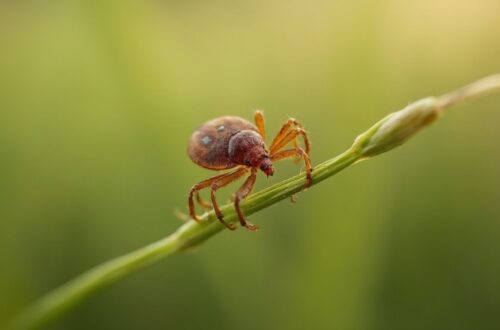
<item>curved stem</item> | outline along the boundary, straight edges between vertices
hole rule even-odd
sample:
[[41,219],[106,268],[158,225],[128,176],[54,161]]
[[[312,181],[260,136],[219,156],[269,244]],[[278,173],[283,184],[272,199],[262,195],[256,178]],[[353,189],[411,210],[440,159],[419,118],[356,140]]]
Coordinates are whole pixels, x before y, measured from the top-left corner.
[[[200,244],[225,228],[216,219],[214,211],[203,214],[200,225],[192,220],[183,225],[171,235],[137,250],[102,264],[84,273],[44,296],[18,317],[12,325],[13,328],[35,328],[43,325],[63,314],[101,289],[118,281],[145,267],[164,259],[173,254]],[[415,102],[404,109],[389,115],[357,137],[352,147],[341,154],[314,167],[311,186],[316,184],[334,175],[352,164],[387,151],[403,143],[414,134],[438,118],[443,109],[470,98],[484,95],[493,92],[500,91],[500,73],[483,79],[438,98],[428,98]],[[307,181],[304,173],[290,178],[249,196],[241,205],[242,210],[248,215],[270,206],[301,191]],[[234,223],[237,219],[236,213],[231,203],[221,207],[227,222]]]
[[481,79],[461,88],[441,96],[439,102],[440,102],[439,106],[442,108],[446,108],[468,99],[475,98],[497,92],[500,90],[500,74],[496,74]]

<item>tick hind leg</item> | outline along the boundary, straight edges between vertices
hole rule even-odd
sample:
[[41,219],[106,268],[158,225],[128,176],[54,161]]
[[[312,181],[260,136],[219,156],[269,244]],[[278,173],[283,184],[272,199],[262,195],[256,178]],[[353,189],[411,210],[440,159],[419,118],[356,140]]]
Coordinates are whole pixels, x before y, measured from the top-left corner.
[[219,175],[202,181],[194,185],[191,189],[189,193],[188,201],[189,213],[192,219],[196,220],[194,221],[199,221],[199,219],[196,214],[195,205],[194,201],[195,195],[198,195],[200,190],[204,189],[211,186],[212,184],[218,180],[222,179],[222,178],[230,176],[241,171],[243,169],[239,169],[237,170],[232,172]]
[[257,170],[253,168],[251,173],[244,183],[236,193],[235,198],[234,205],[238,215],[241,225],[252,231],[258,230],[258,226],[254,225],[247,221],[240,207],[240,202],[251,192],[256,180]]
[[310,160],[308,155],[301,147],[296,149],[289,149],[280,151],[271,156],[271,161],[277,161],[289,158],[293,158],[295,157],[303,159],[305,164],[306,174],[307,181],[306,182],[305,188],[307,188],[311,185],[312,181],[312,168]]
[[198,190],[197,192],[196,190],[195,194],[195,198],[199,205],[203,208],[208,210],[212,209],[212,205],[208,202],[202,199]]
[[227,223],[224,219],[222,212],[221,212],[217,203],[215,193],[218,189],[223,187],[236,180],[246,173],[247,169],[242,167],[241,169],[215,181],[211,185],[211,199],[214,211],[219,221],[229,229],[231,230],[235,230],[236,226],[232,224]]

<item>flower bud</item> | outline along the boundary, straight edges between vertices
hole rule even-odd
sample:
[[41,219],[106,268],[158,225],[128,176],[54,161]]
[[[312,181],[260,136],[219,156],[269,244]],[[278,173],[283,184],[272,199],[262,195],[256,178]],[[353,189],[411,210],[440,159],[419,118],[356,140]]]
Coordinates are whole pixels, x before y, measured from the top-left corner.
[[362,158],[368,158],[390,150],[402,144],[420,130],[428,125],[437,119],[440,113],[437,102],[437,98],[430,97],[418,101],[411,104],[402,110],[390,114],[373,126],[367,131],[357,137],[352,148],[359,152]]

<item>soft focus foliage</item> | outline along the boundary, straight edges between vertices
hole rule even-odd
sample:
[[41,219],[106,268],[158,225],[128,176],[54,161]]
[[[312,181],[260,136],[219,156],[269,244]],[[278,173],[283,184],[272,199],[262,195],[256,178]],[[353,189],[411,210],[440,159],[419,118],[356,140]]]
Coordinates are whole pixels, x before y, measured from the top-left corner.
[[[160,238],[180,225],[173,215],[175,209],[185,210],[189,186],[213,174],[192,164],[185,154],[187,139],[197,125],[216,116],[231,114],[251,118],[255,108],[264,108],[270,136],[290,115],[299,119],[311,134],[313,163],[329,158],[349,147],[354,137],[379,119],[418,98],[439,94],[500,70],[500,4],[497,0],[279,1],[52,1],[0,1],[0,324],[37,297],[92,266]],[[296,204],[281,203],[250,218],[262,227],[259,233],[225,232],[198,249],[148,269],[98,295],[55,325],[60,329],[500,329],[500,170],[500,97],[494,96],[453,108],[444,119],[400,149],[353,168],[299,196]],[[278,164],[275,178],[258,177],[258,189],[296,173],[299,167],[287,162]],[[232,186],[220,195],[223,201],[237,186]]]

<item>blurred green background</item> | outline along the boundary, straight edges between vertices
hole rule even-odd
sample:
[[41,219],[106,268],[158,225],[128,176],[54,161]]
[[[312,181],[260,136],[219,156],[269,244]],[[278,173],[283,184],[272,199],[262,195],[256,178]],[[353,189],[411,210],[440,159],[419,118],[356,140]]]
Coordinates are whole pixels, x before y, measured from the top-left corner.
[[[500,1],[492,0],[276,1],[31,1],[0,1],[0,324],[33,300],[90,267],[166,236],[182,223],[173,214],[175,208],[185,212],[187,193],[193,183],[215,174],[192,164],[185,152],[189,136],[199,124],[214,117],[231,114],[251,119],[255,108],[264,109],[270,135],[291,115],[299,119],[311,134],[313,163],[318,163],[346,149],[356,135],[387,114],[421,97],[440,94],[500,70]],[[399,149],[356,166],[298,196],[297,204],[283,202],[250,217],[262,228],[257,234],[241,229],[220,234],[195,251],[179,255],[135,275],[96,296],[49,328],[59,329],[500,329],[500,96],[496,95],[455,107],[442,120]],[[257,190],[300,171],[292,162],[281,162],[273,179],[259,175]],[[221,194],[221,201],[237,188],[236,184]]]

